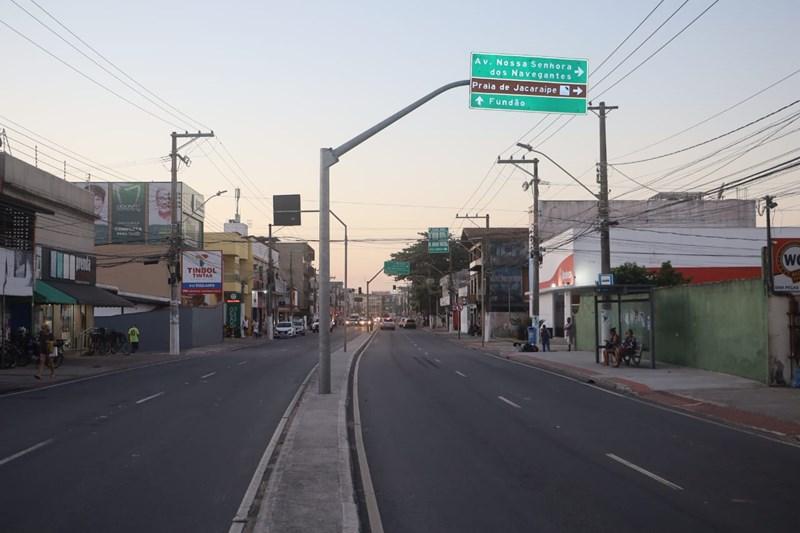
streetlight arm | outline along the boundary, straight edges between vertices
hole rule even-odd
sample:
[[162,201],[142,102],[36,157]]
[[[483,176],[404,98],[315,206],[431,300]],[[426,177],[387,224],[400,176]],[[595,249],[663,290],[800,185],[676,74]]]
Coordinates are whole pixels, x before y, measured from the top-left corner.
[[203,202],[192,211],[195,212],[195,213],[207,203],[214,198],[218,197],[227,192],[227,190],[220,190],[213,195],[211,196]]
[[517,143],[517,147],[518,146],[527,150],[530,152],[535,153],[544,157],[548,160],[555,165],[594,197],[594,198],[599,199],[599,196],[596,194],[578,179],[557,162],[548,155],[540,151],[533,149],[531,145],[523,143]]

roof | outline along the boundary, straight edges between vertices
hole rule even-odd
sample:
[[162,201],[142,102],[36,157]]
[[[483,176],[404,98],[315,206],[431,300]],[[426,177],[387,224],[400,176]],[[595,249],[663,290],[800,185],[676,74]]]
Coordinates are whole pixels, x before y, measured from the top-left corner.
[[99,288],[94,285],[86,285],[62,281],[57,281],[49,280],[46,282],[37,282],[38,286],[48,285],[57,291],[45,296],[55,296],[65,294],[74,299],[77,303],[91,305],[97,307],[133,307],[133,304],[129,301],[106,290]]

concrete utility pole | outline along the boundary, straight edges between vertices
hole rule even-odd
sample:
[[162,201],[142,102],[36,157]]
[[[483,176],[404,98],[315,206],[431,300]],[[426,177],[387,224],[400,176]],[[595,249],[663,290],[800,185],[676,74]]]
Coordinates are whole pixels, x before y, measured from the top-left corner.
[[[540,249],[539,222],[539,188],[540,180],[538,174],[538,159],[528,160],[524,159],[516,160],[512,158],[503,160],[498,157],[497,164],[511,164],[531,176],[531,180],[523,182],[523,190],[532,189],[532,215],[529,226],[529,269],[528,273],[529,291],[529,317],[534,328],[538,331],[538,319],[540,310],[539,301],[539,274],[541,254]],[[524,168],[523,164],[533,164],[534,169],[533,173]]]
[[[171,226],[170,249],[168,267],[170,274],[169,280],[170,286],[170,355],[180,355],[180,318],[179,313],[180,297],[178,284],[181,276],[180,269],[181,242],[182,236],[179,231],[179,224],[177,180],[177,162],[179,158],[188,165],[188,158],[179,155],[178,151],[200,138],[214,136],[213,131],[209,133],[198,132],[194,133],[185,132],[183,133],[171,132]],[[176,141],[185,138],[190,139],[178,148]]]
[[[471,80],[459,80],[445,85],[431,92],[336,148],[320,148],[320,219],[319,223],[320,283],[320,322],[330,321],[330,169],[342,156],[365,141],[442,93],[454,88],[469,85]],[[321,328],[319,340],[319,368],[318,393],[327,394],[331,393],[330,352],[330,337],[328,328]]]
[[773,279],[773,262],[772,245],[771,222],[771,210],[779,205],[774,201],[774,196],[766,195],[763,199],[765,203],[766,226],[767,240],[766,255],[767,275],[766,280],[767,288],[771,294],[774,288]]
[[273,263],[273,244],[272,229],[273,225],[271,222],[268,226],[268,252],[269,256],[268,261],[268,284],[267,305],[268,309],[267,316],[267,330],[268,342],[272,342],[274,339],[274,310],[273,295],[275,287],[275,279]]
[[[610,274],[611,270],[610,261],[609,210],[608,195],[608,175],[606,129],[606,118],[609,111],[618,109],[618,106],[607,106],[602,100],[598,106],[589,106],[589,110],[596,111],[599,118],[600,152],[600,160],[598,168],[598,178],[600,186],[600,191],[598,197],[598,210],[600,229],[601,267],[601,274]],[[605,343],[608,333],[606,325],[610,308],[607,296],[603,295],[602,299],[600,329],[600,337],[601,343]]]

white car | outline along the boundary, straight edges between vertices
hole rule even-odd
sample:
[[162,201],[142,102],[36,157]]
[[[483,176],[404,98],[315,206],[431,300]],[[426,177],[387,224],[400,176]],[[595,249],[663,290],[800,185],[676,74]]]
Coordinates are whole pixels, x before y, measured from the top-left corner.
[[382,322],[381,323],[380,329],[383,330],[395,330],[396,326],[392,318],[384,318]]
[[302,319],[293,319],[292,324],[295,330],[295,334],[305,336],[306,332],[305,324],[304,323]]
[[294,327],[292,323],[287,321],[283,321],[277,323],[274,329],[274,338],[288,338],[296,336],[296,332]]

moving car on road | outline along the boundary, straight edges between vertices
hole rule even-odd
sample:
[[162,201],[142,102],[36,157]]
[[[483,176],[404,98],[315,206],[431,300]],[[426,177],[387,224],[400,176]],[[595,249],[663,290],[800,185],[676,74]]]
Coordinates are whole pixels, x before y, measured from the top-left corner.
[[295,334],[305,336],[306,332],[306,328],[303,319],[299,318],[292,319],[292,324],[295,330]]
[[406,318],[403,324],[404,329],[416,329],[416,323],[415,319],[411,318]]
[[286,338],[295,337],[296,333],[294,327],[292,323],[288,321],[283,321],[277,323],[274,329],[274,338]]
[[381,323],[380,329],[383,330],[395,330],[396,326],[392,318],[384,318]]

